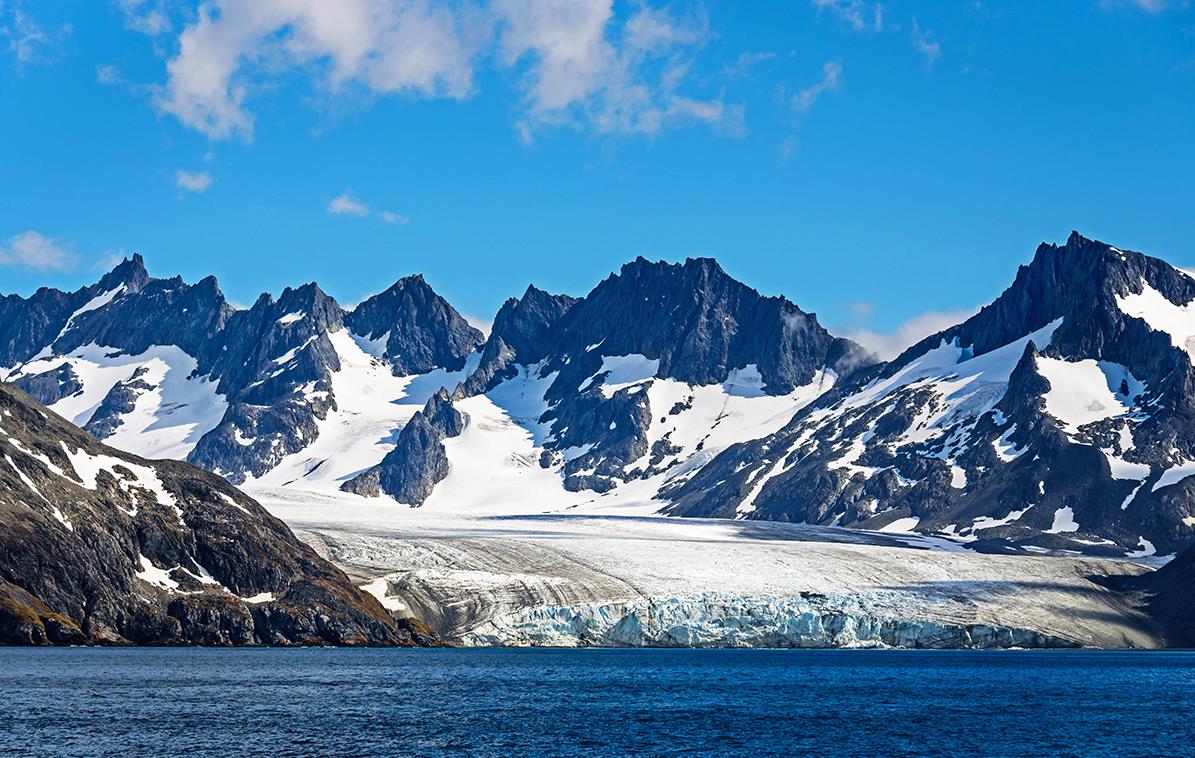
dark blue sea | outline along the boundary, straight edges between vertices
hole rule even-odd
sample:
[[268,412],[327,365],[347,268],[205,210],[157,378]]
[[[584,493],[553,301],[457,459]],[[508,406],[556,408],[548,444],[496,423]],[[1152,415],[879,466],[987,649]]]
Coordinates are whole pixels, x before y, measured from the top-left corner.
[[0,753],[20,755],[344,755],[397,754],[427,756],[622,755],[858,755],[1189,756],[1195,753],[1195,653],[596,650],[402,650],[0,649]]

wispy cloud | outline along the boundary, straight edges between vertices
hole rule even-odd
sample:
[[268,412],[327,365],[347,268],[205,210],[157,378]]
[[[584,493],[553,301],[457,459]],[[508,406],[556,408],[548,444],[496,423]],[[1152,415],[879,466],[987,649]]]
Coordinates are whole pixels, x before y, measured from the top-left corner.
[[1149,14],[1160,14],[1164,12],[1174,5],[1170,0],[1100,0],[1100,5],[1103,10],[1117,10],[1126,8],[1139,10]]
[[405,216],[389,211],[384,210],[379,212],[378,213],[378,217],[386,223],[404,225],[409,223],[409,219]]
[[187,192],[198,193],[205,192],[211,186],[214,181],[213,177],[207,172],[190,172],[180,169],[176,171],[175,178],[176,185],[181,189]]
[[389,225],[407,225],[410,221],[409,217],[389,210],[375,210],[357,197],[350,191],[345,191],[328,202],[326,208],[328,215],[337,216],[363,218],[372,216]]
[[0,266],[31,269],[41,271],[69,271],[76,265],[78,258],[67,246],[34,230],[28,230],[10,238],[6,243],[0,243]]
[[128,29],[152,36],[157,36],[170,32],[173,28],[166,0],[115,0],[125,19],[125,25]]
[[15,0],[7,3],[0,2],[0,38],[7,41],[7,50],[15,59],[19,68],[26,65],[54,63],[63,56],[63,45],[71,30],[71,25],[64,25],[48,32],[26,9],[23,0]]
[[822,78],[814,84],[799,90],[791,97],[790,102],[793,109],[802,114],[808,111],[817,101],[823,95],[828,92],[833,93],[838,91],[842,82],[843,70],[841,63],[834,61],[824,63]]
[[481,331],[486,338],[488,338],[493,328],[493,320],[487,319],[467,314],[462,314],[462,316],[468,324]]
[[128,257],[127,252],[123,249],[115,249],[106,252],[95,260],[91,267],[93,270],[102,271],[109,271],[118,265]]
[[879,3],[862,0],[812,0],[812,4],[820,13],[824,11],[830,12],[842,20],[853,30],[859,32],[879,32],[883,30],[883,6]]
[[[978,308],[947,311],[928,311],[914,316],[888,332],[880,332],[864,329],[844,330],[843,334],[877,355],[881,360],[888,360],[900,354],[903,350],[930,335],[948,328],[965,320],[977,312]],[[857,316],[869,316],[872,310],[870,305],[857,303],[850,306]]]
[[787,163],[797,151],[798,143],[795,132],[799,129],[802,120],[822,96],[828,93],[838,93],[843,79],[843,67],[839,61],[828,61],[822,65],[822,75],[819,80],[790,94],[783,86],[778,90],[777,98],[792,111],[792,133],[783,139],[778,147],[781,163]]
[[[268,90],[269,78],[294,70],[310,79],[327,98],[358,89],[375,95],[404,94],[427,98],[467,99],[476,92],[479,65],[493,65],[512,73],[522,96],[517,130],[528,142],[537,130],[569,124],[607,134],[655,134],[674,123],[697,122],[719,127],[742,118],[742,111],[718,95],[702,97],[689,90],[691,57],[708,39],[707,21],[700,11],[682,17],[636,3],[624,18],[614,12],[613,0],[489,0],[485,2],[433,3],[420,0],[338,0],[333,11],[321,0],[214,0],[203,4],[177,35],[175,54],[167,62],[167,79],[156,100],[158,108],[213,139],[253,135],[253,115],[247,105],[255,94]],[[150,0],[119,0],[129,24],[153,36],[169,28],[169,16]]]
[[689,77],[691,53],[702,46],[710,34],[704,14],[681,19],[642,4],[620,27],[610,0],[498,0],[500,60],[508,67],[528,64],[523,80],[525,111],[518,125],[525,141],[533,130],[565,124],[590,128],[602,134],[657,134],[673,123],[700,122],[740,132],[733,122],[742,120],[742,108],[726,104],[721,97],[699,98],[681,92]]
[[778,56],[771,52],[743,52],[731,63],[723,67],[723,76],[729,79],[748,77],[754,69],[763,64],[775,60]]
[[932,66],[935,61],[940,57],[941,51],[940,43],[932,39],[932,32],[921,27],[917,18],[914,18],[912,24],[912,43],[914,48],[925,57],[927,66]]
[[96,78],[98,83],[108,86],[116,86],[124,83],[124,79],[119,70],[116,66],[104,64],[96,66]]
[[369,215],[370,211],[367,206],[347,193],[343,193],[330,201],[327,207],[327,211],[330,215],[339,216],[347,216],[364,217]]

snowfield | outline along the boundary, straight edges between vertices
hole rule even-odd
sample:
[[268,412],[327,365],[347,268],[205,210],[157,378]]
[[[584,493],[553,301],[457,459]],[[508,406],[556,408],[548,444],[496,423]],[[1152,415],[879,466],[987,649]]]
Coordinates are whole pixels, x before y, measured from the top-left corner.
[[33,375],[52,370],[64,364],[69,365],[82,384],[82,390],[48,406],[80,427],[86,425],[111,389],[118,383],[130,381],[139,369],[146,369],[139,378],[151,387],[137,398],[133,411],[122,415],[120,426],[104,443],[149,458],[185,459],[201,437],[217,425],[227,410],[227,400],[216,392],[217,384],[206,377],[195,377],[196,360],[176,346],[152,346],[144,353],[131,355],[115,348],[91,344],[79,348],[67,355],[36,358],[18,367],[22,375]]
[[651,503],[609,501],[552,513],[525,511],[517,516],[429,507],[414,509],[381,500],[256,487],[248,492],[389,607],[407,609],[449,640],[462,645],[580,645],[862,647],[1157,647],[1160,643],[1139,614],[1092,578],[1149,570],[1133,563],[1064,557],[1010,557],[969,553],[952,542],[912,535],[763,522],[669,518],[650,515]]
[[332,386],[337,408],[319,422],[317,438],[302,450],[286,457],[257,482],[263,485],[272,486],[288,485],[318,491],[336,492],[342,483],[379,462],[393,447],[398,433],[407,422],[441,386],[454,387],[476,366],[477,355],[472,356],[463,370],[458,372],[434,371],[427,374],[397,377],[392,374],[390,367],[373,356],[378,347],[344,329],[328,334],[341,365],[340,370],[332,373]]

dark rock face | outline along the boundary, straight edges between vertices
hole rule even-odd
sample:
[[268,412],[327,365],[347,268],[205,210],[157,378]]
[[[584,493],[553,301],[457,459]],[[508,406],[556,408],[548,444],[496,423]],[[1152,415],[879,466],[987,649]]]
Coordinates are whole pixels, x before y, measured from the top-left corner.
[[90,420],[83,428],[98,440],[103,440],[111,436],[122,423],[121,415],[134,411],[137,398],[152,387],[141,378],[149,371],[144,367],[138,367],[130,379],[116,384],[108,392]]
[[653,417],[681,413],[690,407],[652,408],[645,385],[609,389],[608,358],[623,365],[637,363],[653,377],[703,385],[725,382],[734,371],[752,368],[762,380],[764,393],[782,395],[812,383],[825,372],[843,375],[870,361],[863,350],[852,342],[831,336],[816,320],[783,298],[768,298],[730,277],[712,259],[690,259],[681,265],[638,259],[605,280],[581,301],[530,287],[522,298],[507,301],[497,316],[479,365],[457,391],[458,398],[482,394],[515,377],[552,379],[544,398],[548,410],[537,420],[552,427],[540,465],[562,464],[565,489],[605,492],[628,480],[653,475],[678,462],[679,447],[666,438],[649,445],[646,434]]
[[377,497],[383,492],[402,503],[420,506],[430,495],[435,485],[448,475],[449,463],[443,444],[445,438],[458,436],[463,430],[465,419],[454,406],[446,390],[442,388],[404,425],[397,438],[395,448],[384,457],[380,464],[347,481],[340,489],[368,497]]
[[1162,630],[1167,643],[1172,647],[1195,648],[1195,548],[1188,548],[1159,570],[1125,582],[1126,589],[1144,592],[1149,613]]
[[471,396],[481,394],[517,374],[517,364],[532,365],[543,360],[555,343],[556,329],[562,318],[579,300],[567,295],[553,295],[530,285],[522,297],[507,300],[496,315],[491,333],[484,346],[478,368],[466,379],[461,388],[462,396]]
[[555,344],[556,328],[562,317],[578,303],[579,299],[566,295],[554,295],[530,285],[521,298],[506,301],[494,319],[492,334],[498,335],[514,354],[518,362],[528,365],[536,363],[544,359]]
[[56,368],[46,372],[21,377],[13,383],[40,403],[47,404],[52,404],[83,389],[83,385],[69,364],[64,363]]
[[336,303],[313,283],[296,289],[286,289],[276,302],[267,295],[262,295],[250,310],[235,312],[226,325],[224,344],[212,359],[210,374],[219,379],[218,390],[230,400],[224,420],[200,439],[188,459],[239,483],[248,475],[261,476],[286,456],[303,448],[318,436],[317,422],[335,407],[330,376],[341,367],[329,334],[343,327],[343,313]]
[[601,357],[640,354],[660,362],[657,376],[702,385],[723,382],[730,370],[756,365],[770,394],[784,394],[809,383],[823,366],[845,374],[866,361],[863,351],[851,341],[831,336],[815,319],[784,298],[764,296],[727,275],[713,259],[689,259],[683,264],[654,263],[639,257],[600,284],[571,311],[553,350],[550,367],[560,369],[559,390],[577,386],[601,366]]
[[45,409],[10,384],[0,388],[0,644],[270,644],[403,645],[428,641],[399,626],[374,598],[354,588],[345,575],[295,538],[287,527],[225,481],[182,462],[145,460],[110,449]]
[[[1195,425],[1191,424],[1195,387],[1191,357],[1139,317],[1127,314],[1121,302],[1151,290],[1177,308],[1195,300],[1195,280],[1157,259],[1072,235],[1065,246],[1042,245],[1008,290],[972,318],[914,346],[890,363],[860,372],[802,410],[781,433],[727,450],[691,479],[669,490],[672,514],[731,516],[879,527],[898,519],[916,519],[917,531],[946,533],[1015,550],[1030,547],[1115,555],[1174,551],[1192,540],[1191,514],[1195,513],[1195,479],[1162,480],[1165,471],[1195,457]],[[1093,385],[1100,396],[1070,410],[1050,406],[1055,383],[1061,394]]]
[[468,324],[462,316],[428,286],[420,274],[401,279],[384,292],[366,300],[345,316],[345,322],[354,333],[371,340],[385,339],[384,357],[396,375],[421,374],[440,367],[455,372],[463,367],[467,356],[482,345],[484,338],[481,332]]

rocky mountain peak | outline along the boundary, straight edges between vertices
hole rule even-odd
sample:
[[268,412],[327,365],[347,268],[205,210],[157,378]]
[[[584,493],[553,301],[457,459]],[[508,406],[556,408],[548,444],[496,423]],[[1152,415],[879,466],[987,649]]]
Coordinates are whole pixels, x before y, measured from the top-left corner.
[[369,340],[382,341],[384,348],[383,356],[391,365],[395,375],[423,373],[438,368],[457,371],[464,366],[465,358],[484,343],[484,335],[466,322],[462,315],[431,288],[420,274],[402,278],[386,290],[365,300],[345,316],[345,322],[353,333]]
[[785,394],[812,381],[821,369],[855,368],[865,351],[849,341],[833,337],[817,321],[815,315],[805,313],[782,297],[767,297],[728,275],[714,259],[690,258],[683,263],[651,262],[641,257],[622,267],[621,272],[604,280],[569,313],[552,360],[563,381],[582,380],[594,372],[604,356],[640,355],[660,362],[657,375],[701,385],[723,382],[730,371],[755,365],[770,394]]
[[276,323],[283,327],[302,322],[306,323],[311,329],[323,331],[335,331],[343,325],[344,313],[335,300],[327,294],[314,281],[295,288],[286,288],[271,309],[271,315],[276,316]]
[[565,295],[554,295],[530,285],[521,298],[509,298],[502,306],[495,317],[492,328],[484,346],[478,366],[459,388],[459,394],[465,397],[483,393],[502,381],[516,374],[518,364],[529,366],[543,360],[551,351],[559,334],[559,324],[578,299]]
[[530,285],[521,298],[506,301],[495,317],[491,335],[497,335],[515,352],[520,362],[530,364],[543,359],[552,347],[553,330],[560,318],[578,302],[577,298],[566,295],[555,295]]
[[124,259],[118,264],[99,281],[97,288],[99,292],[106,292],[124,285],[126,293],[133,293],[141,290],[150,280],[143,257],[140,253],[135,253],[130,257]]
[[346,481],[340,490],[368,497],[377,497],[383,493],[402,503],[419,506],[430,496],[435,485],[449,474],[449,461],[443,443],[444,439],[458,435],[464,430],[464,416],[455,408],[447,389],[441,388],[428,399],[422,410],[416,412],[398,434],[395,446],[379,464]]
[[[984,354],[1040,329],[1058,319],[1063,320],[1050,345],[1053,351],[1077,356],[1104,350],[1122,330],[1125,315],[1119,301],[1127,295],[1141,293],[1145,284],[1179,307],[1195,300],[1195,279],[1165,262],[1138,252],[1123,250],[1072,232],[1064,245],[1041,243],[1029,264],[1021,265],[1012,284],[997,298],[968,320],[913,345],[889,364],[892,371],[945,342],[969,347],[974,355]],[[1120,347],[1132,350],[1127,343]]]

